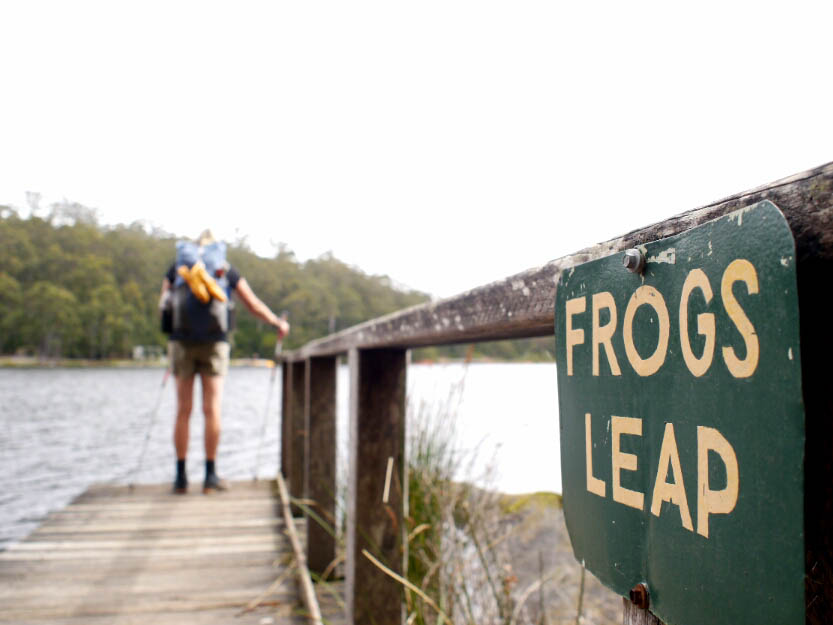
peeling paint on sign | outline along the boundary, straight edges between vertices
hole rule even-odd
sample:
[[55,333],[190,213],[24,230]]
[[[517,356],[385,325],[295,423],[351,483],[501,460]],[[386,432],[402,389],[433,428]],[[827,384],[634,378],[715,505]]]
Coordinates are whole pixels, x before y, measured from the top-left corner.
[[657,254],[652,256],[647,257],[647,263],[657,263],[676,264],[676,249],[672,247]]

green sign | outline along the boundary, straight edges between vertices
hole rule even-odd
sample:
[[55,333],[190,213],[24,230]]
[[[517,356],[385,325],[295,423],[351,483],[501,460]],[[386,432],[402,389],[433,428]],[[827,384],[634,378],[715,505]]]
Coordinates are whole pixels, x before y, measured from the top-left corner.
[[576,557],[607,586],[626,597],[639,583],[647,585],[651,611],[670,625],[804,624],[803,472],[804,432],[794,240],[785,219],[775,205],[765,201],[671,237],[639,247],[645,268],[633,273],[624,266],[622,253],[564,270],[557,289],[555,315],[564,513]]

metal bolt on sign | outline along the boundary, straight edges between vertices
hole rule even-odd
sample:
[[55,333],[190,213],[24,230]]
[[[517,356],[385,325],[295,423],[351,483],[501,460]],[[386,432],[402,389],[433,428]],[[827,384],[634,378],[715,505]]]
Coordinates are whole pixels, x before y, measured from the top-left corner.
[[645,265],[645,259],[643,254],[637,249],[631,248],[626,251],[623,257],[623,266],[631,272],[634,273],[641,273]]
[[631,602],[639,609],[648,610],[650,600],[647,586],[643,583],[639,583],[631,589],[629,594]]

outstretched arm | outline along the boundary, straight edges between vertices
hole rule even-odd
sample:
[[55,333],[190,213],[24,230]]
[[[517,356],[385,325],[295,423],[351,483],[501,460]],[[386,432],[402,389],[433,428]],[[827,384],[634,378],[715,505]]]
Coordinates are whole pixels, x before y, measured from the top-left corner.
[[289,332],[290,327],[288,322],[276,316],[255,294],[247,282],[245,278],[241,277],[237,283],[235,291],[243,302],[249,311],[257,317],[276,328],[280,337],[286,336]]

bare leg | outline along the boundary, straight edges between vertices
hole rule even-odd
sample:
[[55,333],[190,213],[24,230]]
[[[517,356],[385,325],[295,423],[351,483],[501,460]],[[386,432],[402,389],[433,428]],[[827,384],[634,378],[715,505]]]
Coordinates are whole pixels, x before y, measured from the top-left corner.
[[189,420],[192,408],[193,395],[194,375],[189,376],[175,377],[177,406],[176,409],[176,421],[174,431],[174,442],[178,461],[187,457],[189,434]]
[[220,375],[209,375],[202,372],[201,377],[203,396],[203,410],[205,417],[205,460],[215,460],[221,431],[221,407],[224,377]]

